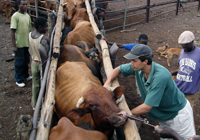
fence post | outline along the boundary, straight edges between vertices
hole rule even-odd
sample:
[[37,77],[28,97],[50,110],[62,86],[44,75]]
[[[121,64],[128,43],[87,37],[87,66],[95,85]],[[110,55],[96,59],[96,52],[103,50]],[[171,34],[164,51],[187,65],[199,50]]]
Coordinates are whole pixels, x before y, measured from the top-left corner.
[[149,21],[149,17],[150,5],[150,0],[147,0],[146,11],[146,23],[150,22]]
[[198,6],[198,12],[200,8],[200,0],[197,1],[199,1]]
[[125,28],[126,20],[127,8],[127,0],[125,0],[125,7],[124,16],[123,27],[123,31]]
[[177,0],[176,11],[176,15],[178,15],[178,9],[180,4],[180,0]]
[[36,17],[38,17],[38,2],[39,1],[35,0],[35,5]]

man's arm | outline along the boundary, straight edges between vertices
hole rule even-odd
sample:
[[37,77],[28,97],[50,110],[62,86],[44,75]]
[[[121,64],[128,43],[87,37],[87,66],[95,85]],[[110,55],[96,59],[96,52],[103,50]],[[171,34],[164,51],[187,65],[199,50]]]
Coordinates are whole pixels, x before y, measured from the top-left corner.
[[175,140],[184,140],[184,138],[183,138],[174,130],[168,126],[157,126],[153,129],[156,129],[154,130],[160,134],[160,137],[165,138],[173,138]]
[[142,104],[137,107],[132,109],[131,112],[132,114],[136,116],[147,113],[152,109],[152,108],[153,107],[148,105],[144,103]]
[[118,75],[122,72],[120,72],[118,67],[116,67],[111,73],[107,79],[103,86],[105,87],[109,87],[111,82],[118,77]]
[[[117,43],[116,44],[119,48],[123,48],[123,44]],[[114,43],[106,41],[108,45],[113,45]]]
[[178,68],[177,70],[176,70],[172,72],[171,73],[172,76],[178,75],[177,74],[179,70]]
[[15,39],[15,35],[16,29],[11,29],[11,37],[13,46],[13,50],[16,54],[17,52],[17,48]]
[[46,36],[45,35],[43,39],[46,40],[48,45],[50,45],[50,41],[48,37]]

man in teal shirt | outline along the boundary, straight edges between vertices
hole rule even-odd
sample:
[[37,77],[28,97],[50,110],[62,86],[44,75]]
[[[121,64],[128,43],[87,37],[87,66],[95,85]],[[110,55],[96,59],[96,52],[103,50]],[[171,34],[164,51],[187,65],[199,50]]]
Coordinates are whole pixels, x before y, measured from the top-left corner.
[[121,65],[113,70],[104,85],[104,87],[110,86],[110,84],[121,72],[125,77],[131,75],[135,75],[142,98],[144,103],[135,108],[132,109],[131,112],[135,116],[147,113],[148,117],[154,120],[158,120],[161,126],[168,126],[175,130],[179,134],[184,138],[187,139],[190,137],[195,135],[194,125],[193,112],[190,104],[187,100],[184,95],[177,87],[171,76],[171,73],[167,69],[160,65],[152,61],[153,54],[151,49],[147,45],[139,44],[131,49],[130,53],[124,56],[127,59],[131,60],[131,63]]

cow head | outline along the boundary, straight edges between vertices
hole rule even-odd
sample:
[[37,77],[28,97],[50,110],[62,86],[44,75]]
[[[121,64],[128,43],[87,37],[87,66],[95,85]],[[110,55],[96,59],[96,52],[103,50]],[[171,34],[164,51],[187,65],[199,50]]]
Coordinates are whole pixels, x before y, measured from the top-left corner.
[[67,20],[71,20],[76,10],[76,8],[79,8],[77,9],[82,8],[83,3],[82,0],[69,0],[66,4],[66,9],[67,9],[65,13],[67,16]]
[[73,120],[75,120],[79,119],[83,116],[88,113],[90,113],[97,128],[98,129],[104,133],[109,137],[112,137],[114,127],[118,127],[124,124],[126,120],[123,116],[119,116],[118,113],[122,113],[126,114],[123,110],[118,107],[115,102],[118,98],[120,98],[124,91],[124,87],[122,86],[115,88],[113,92],[107,90],[106,88],[102,87],[100,88],[96,86],[93,86],[92,89],[88,90],[88,92],[79,100],[77,108],[80,104],[84,104],[83,108],[78,108],[70,110],[67,113],[67,117]]
[[98,64],[101,62],[101,56],[97,48],[93,48],[91,49],[85,53],[87,57],[94,61]]

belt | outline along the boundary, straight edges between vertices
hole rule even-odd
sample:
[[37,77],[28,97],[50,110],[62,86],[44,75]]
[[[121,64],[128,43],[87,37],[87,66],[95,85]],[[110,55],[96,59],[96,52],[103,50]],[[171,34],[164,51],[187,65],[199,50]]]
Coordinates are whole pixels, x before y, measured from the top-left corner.
[[36,60],[32,60],[37,63],[41,63],[41,61]]

